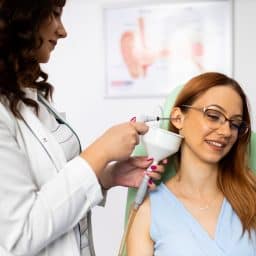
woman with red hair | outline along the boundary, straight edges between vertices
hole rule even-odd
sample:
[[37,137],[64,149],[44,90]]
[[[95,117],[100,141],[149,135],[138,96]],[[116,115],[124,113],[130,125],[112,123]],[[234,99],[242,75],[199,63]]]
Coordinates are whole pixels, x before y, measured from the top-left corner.
[[179,94],[175,102],[171,113],[170,130],[184,136],[179,152],[175,156],[176,174],[152,192],[139,209],[130,231],[127,242],[127,251],[129,256],[146,256],[150,255],[169,256],[174,255],[185,256],[190,255],[203,256],[207,255],[216,256],[236,256],[247,255],[254,256],[256,251],[256,176],[248,167],[248,146],[251,134],[251,126],[246,96],[239,84],[233,79],[219,73],[209,72],[193,78],[186,84]]

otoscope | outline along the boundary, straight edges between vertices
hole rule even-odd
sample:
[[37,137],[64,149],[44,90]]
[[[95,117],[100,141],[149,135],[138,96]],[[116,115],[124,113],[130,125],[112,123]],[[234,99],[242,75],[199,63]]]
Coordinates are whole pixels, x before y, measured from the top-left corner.
[[[147,133],[141,136],[141,141],[149,157],[151,157],[154,159],[152,164],[148,169],[148,171],[151,171],[151,166],[156,165],[162,160],[175,153],[178,151],[183,137],[178,134],[166,130],[161,128],[155,127],[150,127]],[[148,184],[150,177],[145,174],[141,183],[138,189],[131,209],[125,231],[122,239],[120,248],[118,256],[122,256],[123,251],[125,246],[125,241],[129,232],[132,223],[137,211],[142,203],[147,193],[148,189]],[[154,116],[145,116],[143,115],[140,119],[145,122],[157,121],[164,120],[170,120],[170,118]]]
[[153,116],[145,115],[141,115],[139,119],[136,121],[144,122],[144,123],[157,121],[161,121],[168,120],[168,121],[172,119],[169,117],[165,117]]

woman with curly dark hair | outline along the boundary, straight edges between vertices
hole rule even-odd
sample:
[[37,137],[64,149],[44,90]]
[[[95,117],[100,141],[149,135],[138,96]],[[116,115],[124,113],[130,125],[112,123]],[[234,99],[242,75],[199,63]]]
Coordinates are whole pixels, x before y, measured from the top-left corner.
[[[94,255],[91,233],[90,218],[90,209],[103,200],[103,188],[109,188],[117,185],[138,187],[145,170],[153,161],[144,157],[135,158],[129,157],[138,141],[138,135],[147,132],[147,127],[144,123],[128,122],[114,126],[109,129],[85,150],[81,150],[79,139],[73,130],[50,104],[53,88],[47,81],[47,75],[40,67],[40,63],[47,63],[51,53],[57,45],[58,40],[67,36],[66,32],[61,20],[62,12],[66,0],[0,0],[0,164],[0,231],[0,249],[15,255],[23,256],[34,255],[65,256]],[[157,166],[158,172],[148,174],[155,179],[159,179],[163,170],[162,166]],[[154,189],[154,184],[149,185]]]

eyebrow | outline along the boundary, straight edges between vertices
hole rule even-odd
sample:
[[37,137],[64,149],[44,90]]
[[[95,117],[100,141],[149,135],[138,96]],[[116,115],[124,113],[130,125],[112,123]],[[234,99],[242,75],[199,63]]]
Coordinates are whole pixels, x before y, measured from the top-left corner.
[[[226,114],[227,114],[226,110],[222,107],[216,104],[212,104],[212,105],[207,106],[210,107],[214,107],[218,108],[223,112]],[[242,117],[242,114],[237,114],[233,115],[229,118],[240,117],[242,120],[243,115]]]

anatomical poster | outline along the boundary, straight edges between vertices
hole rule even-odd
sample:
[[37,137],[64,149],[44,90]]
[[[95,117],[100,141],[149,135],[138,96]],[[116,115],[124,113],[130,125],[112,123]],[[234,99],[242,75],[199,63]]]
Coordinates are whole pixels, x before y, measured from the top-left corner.
[[145,4],[129,6],[110,6],[103,8],[104,43],[105,51],[106,97],[146,97],[165,96],[175,87],[184,83],[194,76],[207,71],[216,71],[224,73],[232,76],[232,1],[206,1],[196,2],[173,2],[153,4]]

